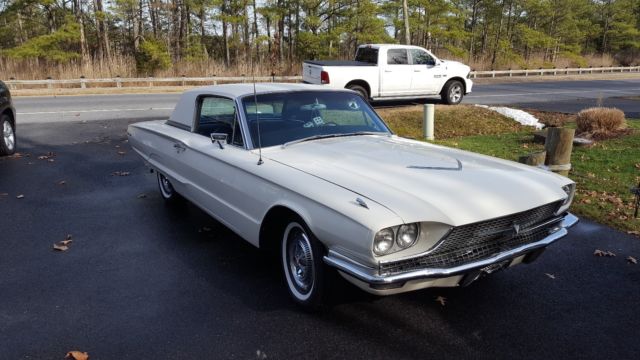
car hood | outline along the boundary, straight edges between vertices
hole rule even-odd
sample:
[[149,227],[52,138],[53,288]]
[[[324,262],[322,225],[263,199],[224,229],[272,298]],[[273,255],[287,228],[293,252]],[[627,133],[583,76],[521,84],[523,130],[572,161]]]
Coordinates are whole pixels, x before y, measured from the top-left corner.
[[457,61],[447,60],[441,60],[444,66],[448,69],[459,69],[462,71],[466,70],[469,71],[470,67],[469,66]]
[[471,223],[527,210],[545,204],[563,199],[566,195],[561,187],[572,182],[568,179],[542,170],[511,162],[477,154],[397,137],[369,135],[315,140],[293,144],[286,147],[272,147],[263,152],[264,157],[333,183],[379,204],[394,212],[406,222],[429,221],[440,222],[455,226]]

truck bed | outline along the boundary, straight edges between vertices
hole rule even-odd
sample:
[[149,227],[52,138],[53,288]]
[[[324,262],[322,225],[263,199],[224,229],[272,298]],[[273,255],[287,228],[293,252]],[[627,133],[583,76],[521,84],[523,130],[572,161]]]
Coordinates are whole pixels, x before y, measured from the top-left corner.
[[378,66],[372,63],[355,61],[349,60],[305,60],[304,63],[321,66]]

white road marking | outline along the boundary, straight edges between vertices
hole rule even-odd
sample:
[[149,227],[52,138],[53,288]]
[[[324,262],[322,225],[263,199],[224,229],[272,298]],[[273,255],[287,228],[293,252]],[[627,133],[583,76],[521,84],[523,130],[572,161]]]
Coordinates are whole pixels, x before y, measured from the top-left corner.
[[139,111],[162,110],[173,110],[173,107],[169,108],[149,108],[139,109],[141,108],[135,109],[102,109],[80,110],[70,110],[56,111],[34,112],[18,112],[17,115],[37,115],[50,114],[83,113],[109,112],[133,111]]
[[519,93],[494,94],[486,95],[482,95],[474,94],[466,96],[468,98],[493,97],[523,96],[544,95],[555,95],[568,94],[591,93],[596,93],[613,92],[624,93],[634,91],[639,91],[640,88],[631,88],[633,89],[617,90],[609,89],[587,90],[578,91],[574,90],[568,91],[541,92]]

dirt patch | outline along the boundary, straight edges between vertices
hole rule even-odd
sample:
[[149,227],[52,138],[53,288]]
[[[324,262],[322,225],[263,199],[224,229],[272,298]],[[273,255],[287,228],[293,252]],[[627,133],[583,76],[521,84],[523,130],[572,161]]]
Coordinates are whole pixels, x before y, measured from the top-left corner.
[[522,109],[522,110],[531,114],[535,117],[542,123],[546,126],[551,127],[560,127],[570,122],[575,122],[576,114],[554,112],[542,111],[530,109]]

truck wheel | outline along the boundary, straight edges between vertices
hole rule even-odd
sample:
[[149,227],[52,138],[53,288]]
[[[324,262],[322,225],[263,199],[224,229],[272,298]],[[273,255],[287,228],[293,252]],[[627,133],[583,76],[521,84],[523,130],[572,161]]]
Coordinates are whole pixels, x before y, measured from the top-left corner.
[[446,83],[443,89],[441,94],[442,100],[445,104],[453,105],[457,105],[462,101],[464,94],[464,89],[463,84],[457,80],[453,80]]
[[369,101],[369,95],[366,89],[363,87],[362,86],[353,84],[354,85],[348,85],[346,88],[354,91],[358,93],[367,101]]

